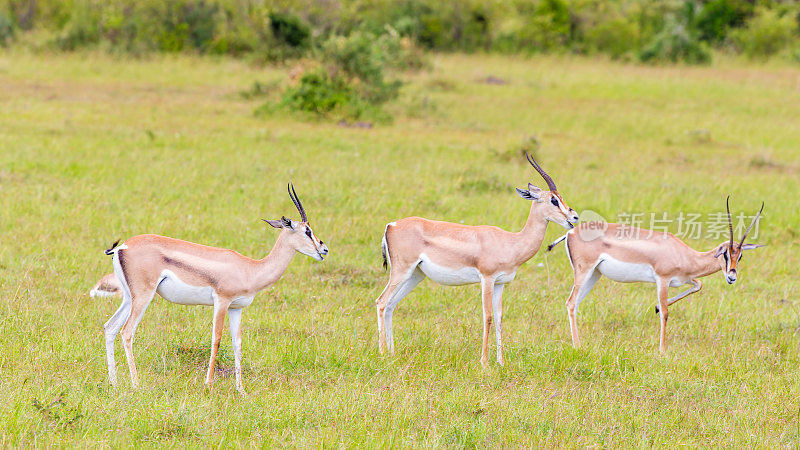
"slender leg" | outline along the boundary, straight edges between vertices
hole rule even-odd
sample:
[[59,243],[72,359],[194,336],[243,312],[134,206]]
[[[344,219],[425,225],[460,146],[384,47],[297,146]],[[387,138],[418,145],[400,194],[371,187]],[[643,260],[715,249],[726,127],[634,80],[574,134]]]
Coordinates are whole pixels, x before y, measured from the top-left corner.
[[386,286],[376,301],[376,307],[379,338],[379,353],[383,355],[386,348],[386,336],[384,320],[385,320],[385,310],[389,301],[400,285],[407,279],[407,275],[400,275],[400,271],[392,266],[392,270],[390,274],[390,278]]
[[379,353],[383,354],[387,346],[385,320],[385,310],[390,301],[400,287],[409,277],[413,275],[414,267],[401,267],[397,264],[390,267],[390,277],[384,289],[376,300],[376,307],[379,336]]
[[[690,282],[692,282],[693,286],[685,291],[676,295],[676,296],[669,298],[667,304],[669,306],[684,298],[701,290],[702,288],[702,283],[699,279],[694,279]],[[659,312],[659,306],[656,306],[655,310],[658,315]]]
[[394,341],[393,337],[392,324],[393,311],[399,303],[410,291],[414,289],[419,282],[423,280],[425,276],[423,272],[416,267],[412,272],[410,277],[400,284],[394,292],[387,303],[384,313],[384,323],[386,343],[389,351],[393,355],[395,352]]
[[132,348],[135,331],[142,318],[144,313],[151,302],[155,293],[155,289],[149,289],[147,290],[139,290],[132,294],[131,307],[131,312],[121,331],[122,339],[126,354],[131,380],[132,387],[135,389],[139,387],[138,373],[136,367]]
[[242,308],[238,309],[228,309],[228,313],[229,323],[235,362],[235,369],[236,389],[242,396],[246,396],[246,393],[243,387],[242,378],[241,355],[242,332],[241,325]]
[[109,320],[104,324],[106,353],[110,385],[117,386],[117,378],[114,351],[114,343],[117,335],[122,327],[129,318],[131,310],[131,298],[126,292],[119,307]]
[[[582,300],[586,297],[600,277],[600,273],[596,268],[592,268],[585,275],[581,276],[576,271],[575,278],[575,283],[566,302],[571,335],[574,348],[580,347],[580,342],[576,320],[578,307]],[[584,281],[580,282],[581,278]]]
[[483,311],[483,334],[481,352],[481,364],[485,367],[488,362],[488,343],[492,320],[492,309],[494,290],[494,279],[481,276],[482,301]]
[[659,305],[660,325],[660,344],[659,349],[662,354],[666,352],[666,328],[669,314],[668,311],[668,297],[669,280],[662,280],[657,283]]
[[504,284],[495,284],[493,290],[492,304],[493,308],[493,317],[495,325],[497,362],[501,365],[504,365],[504,360],[502,348],[502,296]]
[[206,387],[211,388],[215,371],[215,363],[219,348],[223,330],[225,316],[230,302],[224,302],[217,298],[214,305],[214,313],[212,329],[212,334],[211,351],[206,379],[205,383]]

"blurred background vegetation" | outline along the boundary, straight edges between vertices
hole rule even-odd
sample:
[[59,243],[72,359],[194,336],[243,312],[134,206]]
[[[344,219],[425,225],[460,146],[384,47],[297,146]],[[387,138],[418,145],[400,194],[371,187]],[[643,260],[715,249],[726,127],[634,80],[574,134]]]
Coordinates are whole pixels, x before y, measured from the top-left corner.
[[279,91],[278,98],[266,102],[261,112],[283,108],[336,118],[385,120],[381,105],[397,96],[401,83],[388,72],[425,67],[424,51],[491,52],[518,54],[551,53],[595,55],[631,62],[701,64],[710,62],[715,54],[732,54],[755,59],[780,58],[800,62],[800,3],[768,0],[403,0],[295,0],[0,0],[0,46],[16,46],[38,51],[72,51],[91,49],[136,56],[157,52],[180,52],[233,55],[248,58],[258,63],[299,64],[292,78],[296,83],[276,90],[266,85],[254,86],[253,96]]
[[291,1],[267,0],[0,0],[0,44],[69,51],[92,47],[136,55],[151,52],[187,52],[246,55],[267,61],[279,61],[303,56],[328,45],[330,40],[359,33],[363,36],[392,34],[419,48],[444,51],[523,53],[551,52],[604,55],[629,60],[701,63],[709,60],[714,50],[759,58],[782,54],[793,59],[800,58],[798,31],[800,8],[797,3],[766,0],[488,0],[355,0],[333,1],[303,0]]

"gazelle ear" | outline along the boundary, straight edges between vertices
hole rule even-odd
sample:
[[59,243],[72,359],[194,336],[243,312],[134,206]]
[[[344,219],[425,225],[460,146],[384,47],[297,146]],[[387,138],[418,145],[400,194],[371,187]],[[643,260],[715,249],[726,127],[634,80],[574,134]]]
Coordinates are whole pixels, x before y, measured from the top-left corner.
[[283,216],[281,219],[282,224],[284,228],[287,228],[292,230],[296,229],[293,221]]
[[267,223],[274,228],[279,228],[277,229],[283,228],[283,224],[281,220],[274,220],[262,219],[263,221]]
[[516,188],[518,195],[524,199],[528,200],[535,201],[539,200],[540,196],[538,192],[535,191],[533,192],[529,190],[524,189]]
[[751,250],[757,248],[767,246],[763,244],[745,244],[741,246],[742,251],[743,250]]
[[542,189],[530,183],[528,185],[528,190],[531,192],[537,192],[542,191]]
[[727,246],[724,244],[722,244],[717,250],[714,256],[716,258],[717,258],[721,255],[726,251],[727,251]]

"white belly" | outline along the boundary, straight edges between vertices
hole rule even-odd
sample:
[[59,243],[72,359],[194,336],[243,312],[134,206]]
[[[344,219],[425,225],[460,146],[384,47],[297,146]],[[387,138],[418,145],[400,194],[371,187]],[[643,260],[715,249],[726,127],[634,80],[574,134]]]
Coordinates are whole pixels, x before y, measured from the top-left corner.
[[630,282],[656,282],[656,278],[654,270],[649,264],[645,264],[631,263],[617,260],[606,254],[602,254],[600,258],[601,262],[597,266],[598,270],[605,276],[615,281],[627,283]]
[[162,279],[157,288],[157,293],[165,299],[173,303],[188,305],[198,305],[213,306],[216,295],[213,289],[209,286],[195,286],[187,284],[182,281],[170,270],[164,270],[162,273]]
[[423,253],[420,257],[419,269],[429,278],[438,284],[447,285],[460,285],[471,284],[480,282],[480,272],[475,268],[469,267],[465,267],[454,269],[438,265],[434,263]]

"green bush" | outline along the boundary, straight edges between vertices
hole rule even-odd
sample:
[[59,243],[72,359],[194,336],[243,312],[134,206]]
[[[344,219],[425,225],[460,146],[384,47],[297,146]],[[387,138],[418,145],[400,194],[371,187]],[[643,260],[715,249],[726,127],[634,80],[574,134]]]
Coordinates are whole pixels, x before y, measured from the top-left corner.
[[13,37],[14,31],[13,24],[10,19],[0,10],[0,46],[5,46],[10,42]]
[[342,77],[332,77],[323,70],[305,73],[296,87],[288,89],[284,94],[282,104],[294,110],[313,113],[322,116],[333,114],[357,118],[361,115],[363,109],[359,98],[354,89]]
[[293,48],[304,48],[308,46],[311,33],[309,26],[296,16],[292,14],[273,12],[269,14],[271,32],[275,39],[280,43]]
[[70,18],[61,31],[55,38],[53,43],[56,48],[67,51],[73,51],[80,48],[96,45],[100,42],[102,36],[100,22],[98,15],[96,10],[92,10],[88,5],[80,3],[75,7]]
[[694,18],[693,25],[698,31],[701,39],[709,42],[718,43],[723,41],[726,37],[729,29],[740,27],[744,24],[746,19],[753,13],[753,7],[752,3],[745,0],[711,0],[703,5]]
[[283,96],[282,104],[294,110],[309,112],[324,116],[335,116],[353,119],[369,116],[377,120],[387,120],[380,108],[383,104],[397,97],[402,83],[398,80],[388,76],[386,72],[408,63],[403,62],[404,47],[399,36],[392,28],[385,33],[377,35],[370,32],[356,31],[347,36],[332,36],[322,44],[318,54],[322,67],[304,74],[297,85],[286,90]]
[[692,64],[707,63],[710,59],[710,53],[706,46],[695,36],[691,33],[686,24],[680,22],[673,16],[668,16],[665,21],[663,29],[659,32],[644,46],[639,55],[641,62],[682,62]]
[[347,36],[333,36],[322,45],[322,60],[333,77],[346,80],[348,84],[355,86],[360,97],[371,103],[379,104],[395,98],[398,94],[401,83],[397,80],[388,80],[385,73],[386,69],[393,67],[401,53],[401,47],[399,37],[395,34],[385,33],[379,36],[366,32],[357,31]]
[[594,52],[607,54],[613,58],[620,58],[632,52],[638,48],[638,30],[636,26],[623,18],[616,19],[603,22],[588,30],[585,37],[587,47]]
[[736,30],[731,34],[732,40],[737,47],[746,55],[752,58],[761,58],[773,55],[788,47],[795,38],[797,30],[797,24],[792,16],[788,14],[781,15],[775,9],[758,8],[754,16],[749,20],[744,28]]

